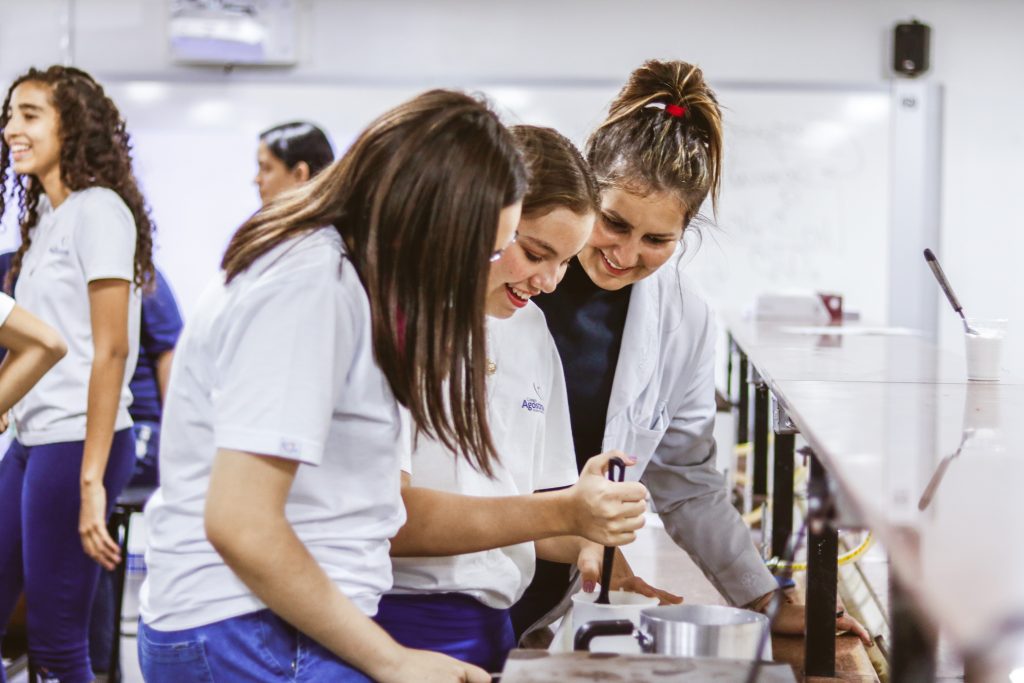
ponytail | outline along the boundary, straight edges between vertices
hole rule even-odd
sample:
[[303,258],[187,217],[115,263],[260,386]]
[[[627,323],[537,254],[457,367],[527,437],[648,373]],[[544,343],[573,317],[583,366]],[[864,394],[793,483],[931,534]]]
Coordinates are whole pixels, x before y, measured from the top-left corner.
[[723,148],[722,115],[715,94],[706,83],[699,67],[684,62],[649,60],[634,72],[611,105],[606,119],[587,140],[587,157],[601,187],[616,187],[644,195],[656,192],[668,192],[676,195],[685,207],[686,225],[691,221],[709,194],[716,214],[721,181]]

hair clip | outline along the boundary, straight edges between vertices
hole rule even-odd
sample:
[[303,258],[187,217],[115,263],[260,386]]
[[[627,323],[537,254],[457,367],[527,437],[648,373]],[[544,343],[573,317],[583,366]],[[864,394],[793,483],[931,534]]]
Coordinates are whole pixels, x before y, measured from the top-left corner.
[[688,111],[686,106],[674,104],[668,104],[660,102],[653,102],[645,105],[645,108],[655,108],[662,109],[666,114],[675,118],[683,118]]

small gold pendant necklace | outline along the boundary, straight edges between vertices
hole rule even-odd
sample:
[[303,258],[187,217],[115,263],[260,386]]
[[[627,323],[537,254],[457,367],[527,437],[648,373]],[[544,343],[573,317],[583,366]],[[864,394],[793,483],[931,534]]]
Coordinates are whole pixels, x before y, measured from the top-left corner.
[[488,354],[486,357],[485,374],[489,377],[495,375],[497,371],[497,363],[490,356],[494,349],[491,335],[489,327],[485,327],[485,333],[486,353]]

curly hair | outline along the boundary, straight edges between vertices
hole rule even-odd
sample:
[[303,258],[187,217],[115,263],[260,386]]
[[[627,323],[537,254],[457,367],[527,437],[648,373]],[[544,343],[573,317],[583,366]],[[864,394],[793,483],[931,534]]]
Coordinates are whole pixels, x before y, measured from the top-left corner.
[[[94,187],[103,187],[114,191],[125,203],[133,216],[137,234],[134,262],[134,284],[148,290],[154,277],[152,257],[154,224],[133,172],[131,153],[131,140],[118,109],[102,88],[87,72],[74,68],[54,65],[43,71],[33,68],[15,80],[7,92],[0,115],[0,130],[6,128],[10,115],[10,101],[14,89],[22,83],[31,82],[49,86],[51,100],[59,115],[60,161],[61,182],[72,192]],[[39,220],[38,207],[43,187],[30,176],[12,173],[9,145],[0,136],[0,187],[5,187],[11,175],[19,206],[18,221],[20,226],[21,244],[14,255],[4,288],[10,288],[20,272],[24,256],[31,244],[32,232]],[[5,214],[7,196],[0,190],[0,218]]]

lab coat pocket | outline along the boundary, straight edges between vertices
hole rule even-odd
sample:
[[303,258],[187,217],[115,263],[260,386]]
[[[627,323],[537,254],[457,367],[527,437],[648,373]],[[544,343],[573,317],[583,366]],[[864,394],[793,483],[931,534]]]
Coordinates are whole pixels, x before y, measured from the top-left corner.
[[627,469],[627,479],[634,481],[639,480],[664,434],[664,429],[647,429],[631,424],[623,451],[627,454],[636,458],[636,463]]
[[654,411],[648,430],[651,431],[662,433],[667,429],[668,421],[667,401],[659,401]]

